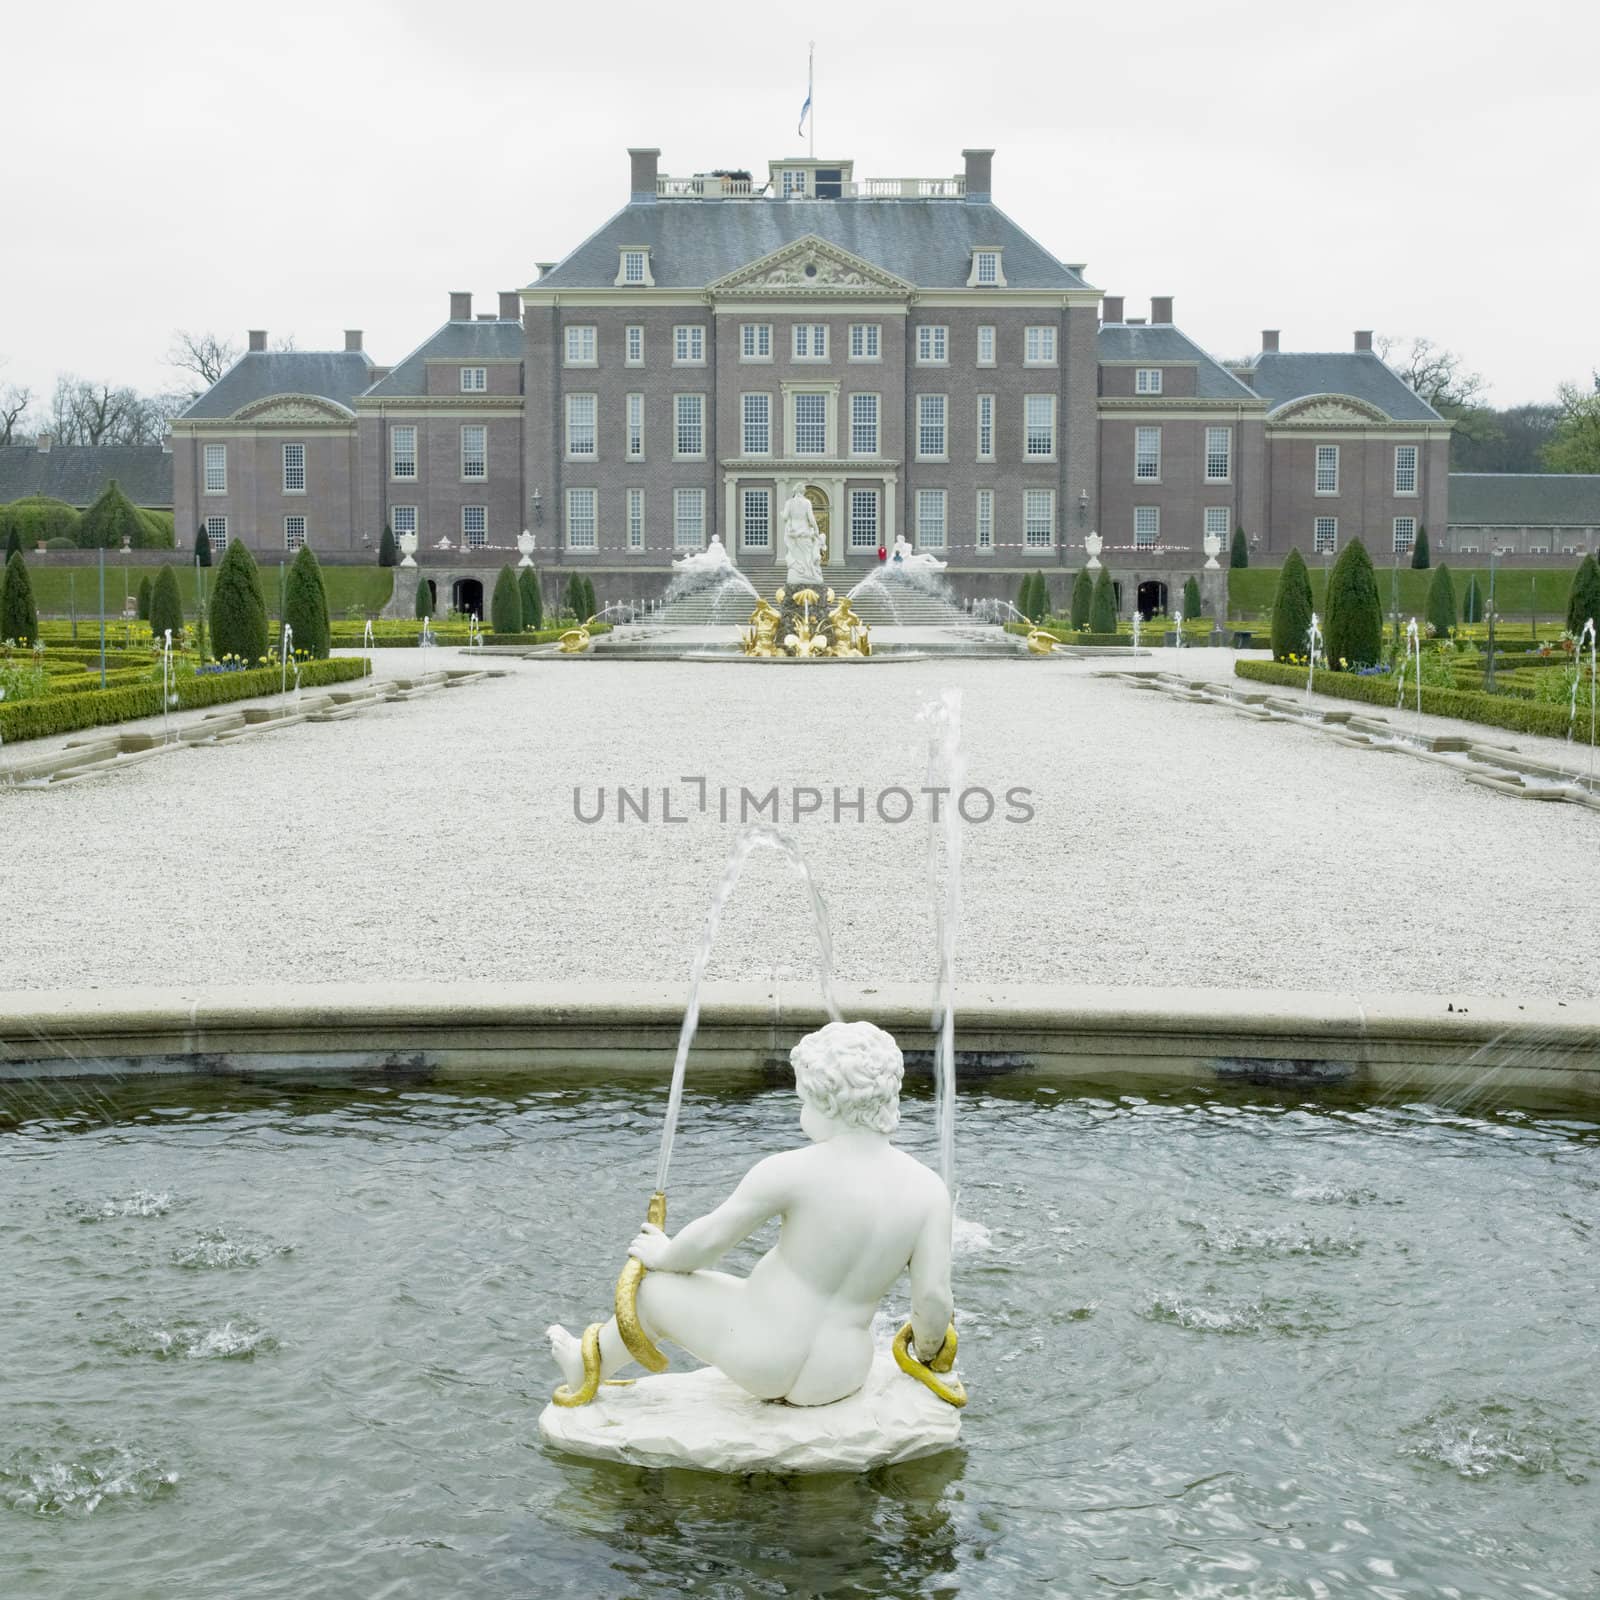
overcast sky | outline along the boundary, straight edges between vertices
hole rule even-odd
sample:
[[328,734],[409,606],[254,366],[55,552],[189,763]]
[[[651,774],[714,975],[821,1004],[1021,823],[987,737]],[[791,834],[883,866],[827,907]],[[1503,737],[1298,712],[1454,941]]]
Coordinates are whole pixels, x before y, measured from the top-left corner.
[[344,327],[362,327],[375,361],[394,363],[445,319],[450,289],[473,289],[482,308],[576,246],[627,198],[627,145],[660,145],[665,174],[748,165],[796,151],[808,39],[815,37],[817,152],[854,158],[858,177],[957,173],[963,146],[995,146],[995,201],[1055,253],[1140,315],[1150,294],[1174,294],[1178,324],[1218,356],[1254,352],[1262,327],[1282,328],[1284,349],[1347,349],[1355,328],[1433,337],[1487,375],[1494,404],[1541,399],[1600,365],[1595,87],[1600,7],[1547,0],[1304,4],[1299,0],[1160,0],[1065,5],[818,3],[803,7],[380,3],[66,4],[18,6],[0,34],[9,150],[0,204],[0,379],[48,391],[58,370],[159,390],[176,381],[163,362],[174,329],[293,333],[301,349],[340,347]]

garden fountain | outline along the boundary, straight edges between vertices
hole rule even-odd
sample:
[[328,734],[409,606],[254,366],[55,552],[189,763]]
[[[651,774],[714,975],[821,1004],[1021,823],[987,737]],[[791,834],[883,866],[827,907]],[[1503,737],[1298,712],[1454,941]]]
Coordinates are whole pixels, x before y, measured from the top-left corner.
[[1322,633],[1317,614],[1313,611],[1311,615],[1307,636],[1308,672],[1305,701],[1309,705],[1313,689],[1316,661],[1322,646]]

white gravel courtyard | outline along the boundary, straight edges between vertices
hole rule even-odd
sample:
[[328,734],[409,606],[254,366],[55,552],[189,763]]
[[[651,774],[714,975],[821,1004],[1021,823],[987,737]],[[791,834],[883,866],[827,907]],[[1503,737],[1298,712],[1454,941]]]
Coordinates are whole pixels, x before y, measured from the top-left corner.
[[[298,725],[219,746],[186,749],[56,791],[0,788],[13,891],[0,932],[0,989],[395,980],[683,978],[735,830],[740,787],[761,793],[798,787],[822,790],[823,812],[793,825],[832,912],[838,975],[849,986],[928,977],[934,964],[924,809],[899,826],[874,815],[880,791],[921,788],[926,744],[916,711],[948,686],[963,692],[968,782],[995,793],[995,820],[967,828],[960,976],[973,980],[1590,997],[1593,908],[1600,903],[1600,818],[1579,808],[1505,799],[1429,762],[1344,748],[1316,733],[1139,692],[1093,663],[947,659],[854,666],[505,660],[506,677],[370,710],[348,723]],[[804,976],[813,969],[813,939],[800,891],[776,857],[758,853],[725,922],[713,977]],[[617,821],[617,786],[652,791],[650,823]],[[1208,676],[1231,671],[1232,653],[1188,651],[1182,666]],[[834,789],[850,801],[864,788],[867,820],[831,815]],[[1031,822],[1004,822],[1011,788],[1030,790]],[[606,820],[586,825],[574,817],[574,789],[590,813],[605,786]],[[1476,729],[1478,736],[1549,752],[1553,742]],[[382,671],[416,669],[416,652],[380,652]],[[662,786],[684,822],[660,822]],[[442,649],[434,665],[465,664]]]

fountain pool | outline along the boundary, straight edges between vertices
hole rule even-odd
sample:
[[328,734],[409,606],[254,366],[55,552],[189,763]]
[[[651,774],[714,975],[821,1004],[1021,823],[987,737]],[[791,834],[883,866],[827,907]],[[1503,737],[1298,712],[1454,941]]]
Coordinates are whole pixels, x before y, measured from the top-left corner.
[[[9,1315],[0,1322],[0,1535],[7,1600],[75,1597],[772,1594],[887,1595],[1423,1595],[1570,1597],[1592,1591],[1600,1477],[1593,1353],[1600,1312],[1591,1248],[1600,1224],[1600,1124],[1593,1113],[1491,1111],[1324,1091],[1051,1081],[1019,1074],[969,1085],[961,1096],[962,1198],[955,1285],[970,1404],[960,1450],[858,1478],[732,1480],[574,1462],[545,1451],[534,1428],[552,1379],[539,1329],[552,1314],[579,1321],[594,1300],[594,1260],[616,1256],[637,1225],[664,1108],[664,1087],[594,1088],[592,1075],[525,1080],[15,1081],[0,1085],[0,1137],[12,1224],[0,1234]],[[674,1214],[686,1219],[722,1195],[755,1157],[794,1140],[796,1101],[788,1088],[698,1092],[692,1074],[674,1168]],[[908,1096],[902,1142],[934,1161],[933,1105],[925,1088]]]

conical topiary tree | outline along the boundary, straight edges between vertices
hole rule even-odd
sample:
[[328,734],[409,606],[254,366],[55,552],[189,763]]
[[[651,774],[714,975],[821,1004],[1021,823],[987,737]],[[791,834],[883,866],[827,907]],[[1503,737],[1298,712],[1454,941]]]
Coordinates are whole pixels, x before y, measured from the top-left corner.
[[1357,537],[1347,544],[1336,559],[1329,581],[1324,629],[1325,647],[1330,665],[1336,668],[1354,668],[1376,664],[1382,657],[1382,612],[1373,565],[1363,542]]
[[508,563],[500,569],[491,597],[490,612],[491,625],[495,636],[521,633],[523,626],[521,595],[515,571]]
[[121,490],[116,480],[112,479],[93,504],[85,511],[77,529],[77,539],[80,546],[86,548],[119,549],[126,538],[133,548],[141,548],[151,540],[149,528],[136,507]]
[[1235,528],[1232,538],[1230,553],[1230,568],[1237,569],[1248,568],[1249,562],[1248,541],[1241,524]]
[[210,605],[211,646],[217,658],[236,657],[252,665],[266,654],[268,638],[267,610],[260,571],[243,540],[231,540],[218,567]]
[[138,587],[136,599],[136,614],[139,620],[149,621],[151,616],[152,590],[152,581],[148,574],[142,577]]
[[1089,623],[1093,600],[1094,584],[1086,568],[1078,570],[1073,583],[1070,602],[1070,623],[1075,630],[1085,628]]
[[434,604],[433,591],[428,580],[419,574],[413,615],[419,620],[427,620],[434,615]]
[[581,620],[588,614],[583,610],[584,598],[582,578],[575,572],[569,576],[565,597],[565,610],[574,617]]
[[148,614],[153,636],[158,645],[163,642],[165,630],[170,628],[175,642],[181,644],[184,621],[180,592],[176,572],[170,564],[163,564],[151,590]]
[[1033,574],[1029,573],[1023,576],[1019,583],[1014,602],[1016,611],[1023,617],[1032,620],[1033,591],[1032,590]]
[[1191,621],[1200,619],[1202,607],[1199,585],[1195,578],[1191,577],[1184,582],[1182,609],[1185,621]]
[[194,556],[199,566],[205,568],[212,567],[212,552],[210,540],[206,527],[203,523],[197,526],[194,545]]
[[1411,567],[1415,570],[1427,570],[1430,566],[1430,555],[1426,527],[1419,525],[1412,550]]
[[583,592],[583,609],[581,614],[584,619],[595,616],[598,612],[599,608],[593,583],[589,577],[585,576],[582,580]]
[[4,560],[8,563],[12,556],[21,554],[23,547],[18,527],[12,526],[8,532],[6,543]]
[[378,563],[380,567],[389,568],[396,566],[398,559],[398,550],[396,540],[391,526],[386,523],[382,531],[379,548]]
[[290,565],[285,586],[284,621],[292,631],[292,649],[316,659],[326,659],[330,652],[330,622],[325,586],[317,559],[310,545],[303,545]]
[[1469,624],[1481,622],[1484,618],[1484,607],[1483,594],[1475,574],[1470,574],[1462,602],[1462,621]]
[[1600,568],[1594,555],[1585,555],[1575,574],[1570,591],[1567,612],[1567,631],[1575,637],[1581,633],[1586,622],[1593,618],[1600,629]]
[[537,572],[531,567],[518,568],[518,583],[522,613],[522,623],[524,630],[536,630],[542,626],[543,618],[542,594]]
[[1274,658],[1281,661],[1305,655],[1308,650],[1308,636],[1314,608],[1310,579],[1305,562],[1299,551],[1292,548],[1286,556],[1279,574],[1273,605],[1271,627],[1271,647]]
[[1117,612],[1115,594],[1108,570],[1102,567],[1095,582],[1091,603],[1090,632],[1097,634],[1115,634],[1117,627]]
[[6,561],[3,578],[0,582],[0,641],[8,640],[21,645],[37,639],[37,615],[27,568],[20,552],[13,552]]
[[1442,563],[1434,572],[1428,590],[1425,609],[1427,622],[1432,625],[1436,637],[1442,639],[1448,637],[1457,624],[1457,611],[1453,580],[1447,564]]

